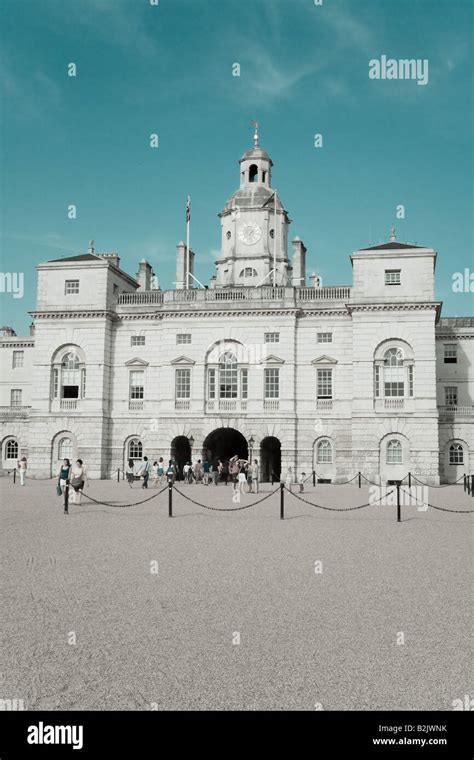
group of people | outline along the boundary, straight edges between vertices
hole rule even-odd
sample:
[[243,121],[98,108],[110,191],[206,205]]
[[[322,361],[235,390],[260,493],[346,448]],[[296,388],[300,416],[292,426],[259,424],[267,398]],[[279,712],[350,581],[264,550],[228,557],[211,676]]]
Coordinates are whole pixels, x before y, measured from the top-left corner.
[[259,465],[257,459],[251,461],[242,459],[235,455],[229,460],[217,460],[212,462],[197,460],[193,466],[191,462],[186,463],[183,468],[183,478],[186,483],[202,484],[208,486],[211,482],[216,486],[223,481],[227,486],[230,482],[235,489],[243,490],[247,485],[249,492],[258,492],[259,476]]
[[77,459],[73,466],[68,458],[64,458],[58,476],[58,483],[57,487],[58,495],[65,495],[66,487],[68,490],[68,499],[64,499],[64,513],[68,514],[68,504],[71,503],[77,505],[81,503],[81,499],[85,484],[88,483],[87,472],[82,459]]
[[132,458],[128,461],[126,472],[127,482],[131,488],[137,477],[141,482],[141,489],[148,489],[150,480],[154,487],[167,483],[174,483],[178,477],[182,477],[184,483],[208,485],[212,483],[216,486],[223,481],[226,485],[230,484],[242,491],[247,485],[249,492],[258,492],[259,476],[259,464],[257,459],[250,461],[242,459],[235,455],[229,460],[217,460],[213,462],[199,459],[193,464],[189,461],[180,469],[174,459],[170,459],[167,465],[162,457],[152,463],[145,455],[138,465]]

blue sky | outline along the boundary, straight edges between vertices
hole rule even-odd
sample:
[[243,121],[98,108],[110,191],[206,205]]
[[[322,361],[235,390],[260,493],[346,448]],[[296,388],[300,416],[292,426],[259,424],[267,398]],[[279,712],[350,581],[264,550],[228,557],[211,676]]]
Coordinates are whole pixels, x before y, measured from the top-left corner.
[[[2,45],[1,222],[2,270],[25,272],[25,298],[0,293],[3,321],[25,334],[35,302],[36,263],[85,251],[91,237],[100,251],[118,250],[123,267],[133,275],[143,255],[151,261],[163,287],[175,287],[175,244],[185,236],[185,202],[188,191],[192,198],[191,241],[196,254],[196,274],[204,282],[214,273],[213,261],[220,242],[219,210],[238,185],[238,158],[252,144],[251,118],[261,122],[261,143],[274,160],[273,182],[292,220],[291,234],[303,237],[309,252],[308,268],[322,274],[324,285],[351,283],[350,252],[360,247],[387,240],[391,224],[395,222],[398,239],[431,246],[438,250],[437,297],[444,302],[443,315],[473,314],[473,294],[452,292],[452,273],[474,267],[472,251],[472,1],[447,0],[326,0],[318,7],[313,0],[160,0],[156,8],[147,0],[1,0]],[[429,59],[429,82],[369,80],[368,61],[382,56]],[[149,134],[159,133],[160,148],[149,148]],[[315,150],[313,134],[322,133],[325,147]],[[77,205],[77,220],[67,219],[68,204]],[[407,218],[396,221],[396,206],[404,204]],[[69,62],[77,63],[77,77],[66,76]],[[232,63],[241,65],[241,77],[232,77]]]

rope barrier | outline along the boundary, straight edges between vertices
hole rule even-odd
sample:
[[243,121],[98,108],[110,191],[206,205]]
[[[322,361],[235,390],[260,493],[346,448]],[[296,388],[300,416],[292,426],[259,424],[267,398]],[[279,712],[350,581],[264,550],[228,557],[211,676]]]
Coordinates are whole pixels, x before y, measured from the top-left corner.
[[378,499],[373,501],[373,502],[360,505],[354,507],[342,508],[333,508],[313,503],[302,497],[298,494],[291,492],[285,485],[285,490],[289,491],[290,494],[297,499],[314,507],[329,511],[341,512],[352,511],[367,507],[377,503],[377,502],[395,492],[395,489],[384,495]]
[[274,494],[279,490],[279,487],[270,492],[265,496],[257,501],[250,504],[234,508],[221,508],[211,507],[207,505],[199,503],[182,492],[178,488],[174,487],[174,490],[180,495],[192,503],[203,508],[207,509],[211,511],[227,512],[231,512],[244,510],[257,505],[264,501]]
[[[338,483],[329,483],[326,485],[338,486],[347,484],[352,482],[357,478],[359,474],[357,473],[354,477],[349,480]],[[324,480],[328,479],[323,476],[319,474],[315,471],[315,477]]]
[[451,484],[438,485],[431,485],[423,482],[419,480],[416,476],[412,474],[411,479],[416,481],[420,484],[424,486],[426,486],[430,488],[443,488],[450,487],[457,484],[464,479],[464,475],[463,475]]
[[436,510],[451,513],[455,513],[474,514],[474,510],[469,510],[449,509],[434,505],[433,505],[428,502],[424,502],[419,500],[407,491],[406,492],[402,487],[401,491],[406,494],[411,498],[415,498],[416,503],[425,506],[430,507]]
[[149,497],[141,501],[127,504],[115,504],[107,502],[100,501],[93,498],[88,492],[82,491],[82,494],[91,501],[97,504],[103,505],[115,508],[126,508],[140,505],[149,501],[157,497],[166,490],[168,489],[168,484],[165,487],[156,493]]

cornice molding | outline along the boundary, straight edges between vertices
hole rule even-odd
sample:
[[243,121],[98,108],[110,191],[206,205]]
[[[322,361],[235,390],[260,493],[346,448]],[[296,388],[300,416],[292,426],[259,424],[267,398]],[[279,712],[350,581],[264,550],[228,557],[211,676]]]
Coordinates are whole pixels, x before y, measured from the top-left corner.
[[380,311],[438,311],[440,307],[440,303],[434,302],[406,303],[398,303],[363,304],[348,304],[346,308],[350,314],[355,311],[371,311],[375,312]]
[[27,312],[35,319],[61,319],[94,318],[92,319],[101,318],[105,318],[113,321],[117,321],[121,318],[113,311],[109,310],[98,310],[88,311],[84,310],[84,311],[51,312],[35,312],[37,311]]
[[441,334],[437,333],[435,336],[435,340],[440,340],[444,341],[449,340],[469,340],[474,339],[474,333],[470,334]]
[[34,347],[35,343],[32,341],[25,340],[25,342],[21,342],[21,340],[19,341],[11,342],[7,343],[2,341],[0,344],[1,348],[17,348]]

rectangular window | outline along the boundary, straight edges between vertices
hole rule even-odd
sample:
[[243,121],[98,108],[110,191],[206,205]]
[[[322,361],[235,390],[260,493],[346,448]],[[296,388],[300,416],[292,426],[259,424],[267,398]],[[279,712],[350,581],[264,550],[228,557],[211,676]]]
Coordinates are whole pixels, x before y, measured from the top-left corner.
[[179,344],[191,344],[191,334],[177,334],[176,337],[176,343]]
[[208,370],[208,399],[215,399],[216,395],[216,391],[215,376],[216,371],[213,369]]
[[131,371],[129,380],[130,386],[130,400],[144,400],[144,371]]
[[12,364],[12,368],[20,368],[24,366],[24,351],[20,350],[21,351],[13,351]]
[[409,392],[409,396],[413,398],[414,392],[414,369],[413,365],[409,365],[408,368],[408,372]]
[[145,336],[143,335],[134,335],[136,336],[131,336],[131,346],[133,347],[140,346],[144,346],[146,341]]
[[445,390],[445,406],[457,407],[458,403],[458,390],[457,386],[446,386],[444,390]]
[[380,395],[380,367],[379,365],[375,365],[374,380],[374,394],[377,399]]
[[332,332],[318,332],[317,335],[317,343],[332,343]]
[[65,283],[65,295],[78,294],[79,292],[79,280],[66,280]]
[[176,399],[190,399],[190,393],[191,369],[181,369],[176,369],[175,382],[175,387]]
[[20,389],[12,389],[11,392],[11,406],[21,406],[22,402],[22,390]]
[[279,343],[280,339],[280,334],[277,332],[269,332],[264,334],[264,342],[267,343]]
[[264,385],[265,399],[279,399],[279,369],[275,368],[266,368],[264,371]]
[[457,363],[457,344],[444,344],[444,363]]
[[397,270],[385,270],[385,285],[401,285],[401,270]]
[[317,369],[317,399],[332,399],[333,392],[332,389],[332,369]]
[[247,399],[248,397],[248,370],[246,369],[242,369],[241,372],[241,398],[243,399]]

